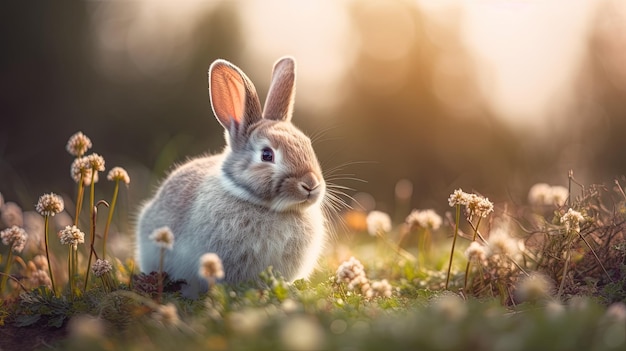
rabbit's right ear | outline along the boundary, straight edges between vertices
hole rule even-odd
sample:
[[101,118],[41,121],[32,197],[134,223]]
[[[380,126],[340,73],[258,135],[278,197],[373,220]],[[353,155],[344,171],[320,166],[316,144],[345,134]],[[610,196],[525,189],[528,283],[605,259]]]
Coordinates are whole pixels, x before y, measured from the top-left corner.
[[229,133],[232,140],[238,136],[245,134],[248,126],[261,119],[261,106],[254,86],[248,77],[237,67],[227,61],[219,59],[213,62],[209,69],[209,92],[212,109],[217,119]]

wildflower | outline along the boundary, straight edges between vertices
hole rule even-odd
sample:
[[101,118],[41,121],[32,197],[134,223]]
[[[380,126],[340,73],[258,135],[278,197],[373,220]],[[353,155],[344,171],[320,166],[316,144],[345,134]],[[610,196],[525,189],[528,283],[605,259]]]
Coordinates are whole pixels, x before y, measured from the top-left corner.
[[103,275],[108,273],[112,271],[112,266],[108,260],[104,259],[97,259],[95,263],[92,266],[92,270],[95,276],[98,277],[102,277]]
[[174,242],[174,235],[169,227],[165,226],[157,229],[153,231],[149,238],[154,241],[155,244],[160,247],[165,249],[172,250]]
[[21,253],[25,246],[26,241],[28,236],[24,229],[14,225],[13,226],[4,230],[0,232],[0,236],[3,244],[9,246],[12,251],[17,253]]
[[81,157],[86,151],[92,147],[92,143],[90,139],[80,131],[70,137],[66,146],[66,150],[72,155],[79,157]]
[[562,186],[553,186],[551,189],[552,204],[554,204],[558,206],[563,206],[569,196],[569,190],[566,188]]
[[199,275],[211,283],[216,279],[221,279],[224,277],[224,273],[223,269],[222,262],[218,255],[214,253],[206,253],[200,257],[200,264]]
[[482,262],[486,259],[487,253],[485,246],[475,241],[471,242],[465,252],[465,256],[471,261],[475,261]]
[[124,168],[120,167],[113,167],[109,172],[106,178],[110,181],[123,181],[127,186],[130,182],[130,178],[127,172]]
[[365,277],[364,267],[358,259],[351,257],[348,261],[344,261],[338,268],[336,272],[337,281],[338,283],[343,282],[349,283],[356,279],[360,277]]
[[547,277],[539,273],[534,272],[520,280],[517,286],[516,294],[519,299],[523,301],[536,301],[548,296],[552,288],[552,284],[550,282]]
[[386,279],[384,279],[380,281],[372,281],[370,285],[371,287],[372,292],[374,296],[387,297],[391,297],[392,293],[392,287],[388,282]]
[[518,252],[519,247],[516,240],[510,237],[506,231],[502,229],[494,229],[490,234],[488,240],[488,244],[490,251],[490,255],[502,254],[503,255],[512,256]]
[[561,217],[561,223],[565,224],[566,231],[568,232],[571,230],[577,233],[581,232],[580,231],[580,223],[584,222],[585,220],[584,216],[580,212],[576,211],[571,208],[569,208],[567,212]]
[[84,243],[84,238],[85,234],[78,228],[74,225],[70,226],[67,226],[59,232],[59,237],[62,244],[67,245],[71,245],[74,250],[76,250],[78,244]]
[[368,215],[366,219],[367,226],[369,234],[373,236],[377,235],[381,232],[390,232],[392,228],[391,220],[389,215],[383,212],[379,211],[371,211]]
[[34,264],[37,269],[41,269],[46,270],[48,269],[48,263],[46,257],[43,255],[37,255],[29,262],[32,262]]
[[21,227],[24,225],[23,212],[19,205],[13,202],[7,202],[0,206],[1,218],[2,222],[8,227],[15,225]]
[[493,203],[488,200],[488,199],[475,194],[467,194],[466,213],[468,217],[476,216],[485,218],[489,213],[493,212]]
[[429,228],[433,230],[439,229],[442,223],[442,219],[435,211],[431,209],[425,210],[413,210],[405,220],[411,228],[416,227]]
[[159,305],[153,314],[152,317],[166,326],[174,326],[180,323],[180,318],[179,320],[177,309],[175,305],[171,303],[164,305]]
[[450,195],[449,199],[449,203],[450,207],[453,207],[457,205],[467,205],[469,201],[470,194],[463,192],[460,188],[456,190],[455,190],[453,194]]
[[555,205],[560,206],[564,205],[569,195],[568,189],[562,186],[551,186],[545,183],[537,183],[530,188],[528,196],[528,200],[530,204],[535,205]]
[[30,273],[30,275],[28,278],[28,285],[33,288],[38,288],[36,287],[44,286],[50,288],[52,287],[52,283],[47,271],[45,271],[49,268],[45,267],[46,270],[38,269]]
[[[71,176],[73,180],[77,183],[82,179],[85,186],[91,185],[92,175],[93,171],[90,164],[88,157],[81,157],[74,160],[71,166]],[[93,176],[94,183],[97,183],[99,179],[97,171]]]
[[97,171],[104,171],[105,169],[105,162],[104,158],[96,153],[94,153],[87,156],[86,157],[92,170]]
[[62,198],[54,193],[45,194],[40,197],[38,202],[36,206],[36,211],[43,216],[53,216],[63,211],[64,207],[64,203]]

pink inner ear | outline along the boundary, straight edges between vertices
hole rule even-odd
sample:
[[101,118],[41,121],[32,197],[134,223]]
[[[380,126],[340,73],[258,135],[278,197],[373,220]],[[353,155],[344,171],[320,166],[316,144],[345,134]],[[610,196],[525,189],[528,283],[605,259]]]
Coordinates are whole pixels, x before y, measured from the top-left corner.
[[242,77],[235,71],[231,68],[225,65],[216,65],[213,69],[211,75],[211,101],[214,112],[219,121],[225,128],[230,129],[231,121],[240,124],[243,118],[245,99],[245,86]]

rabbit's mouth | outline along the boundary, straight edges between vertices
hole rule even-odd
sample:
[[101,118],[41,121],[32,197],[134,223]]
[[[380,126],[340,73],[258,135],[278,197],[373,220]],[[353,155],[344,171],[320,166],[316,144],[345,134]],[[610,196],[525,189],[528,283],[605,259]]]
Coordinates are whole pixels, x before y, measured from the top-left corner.
[[286,211],[302,211],[319,203],[323,197],[325,190],[325,184],[322,178],[321,182],[319,178],[311,173],[311,174],[297,179],[292,178],[285,181],[280,188],[280,195],[272,202],[271,207],[273,210],[281,212]]

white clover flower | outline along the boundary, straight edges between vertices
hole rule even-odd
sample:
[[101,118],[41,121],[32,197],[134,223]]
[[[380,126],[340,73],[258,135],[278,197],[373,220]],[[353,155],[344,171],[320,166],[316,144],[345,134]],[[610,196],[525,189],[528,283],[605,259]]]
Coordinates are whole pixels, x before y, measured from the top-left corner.
[[63,199],[59,196],[53,193],[48,193],[50,194],[45,194],[40,197],[36,206],[36,211],[43,216],[53,216],[63,211],[64,209],[64,204]]
[[157,229],[153,231],[149,238],[158,246],[165,249],[172,250],[174,243],[174,235],[169,227],[165,226]]
[[350,257],[350,259],[341,263],[336,272],[337,281],[338,283],[342,282],[349,283],[354,280],[360,277],[365,277],[364,267],[360,261],[354,257]]
[[516,289],[516,296],[522,301],[536,301],[549,296],[552,286],[551,282],[549,281],[547,277],[540,273],[533,272],[528,276],[523,277],[518,283]]
[[87,156],[86,157],[89,163],[91,169],[97,171],[104,171],[105,169],[105,161],[103,157],[96,153],[94,153]]
[[391,231],[392,227],[391,219],[389,215],[383,212],[379,211],[371,211],[367,216],[366,221],[369,234],[373,236],[377,235],[381,232],[386,233]]
[[456,190],[450,196],[448,200],[450,207],[453,207],[457,205],[467,205],[470,199],[470,194],[463,192],[461,188],[460,188]]
[[67,226],[59,232],[59,236],[61,244],[70,245],[76,251],[78,244],[84,243],[84,239],[85,235],[81,230],[74,225],[70,226]]
[[0,218],[4,224],[8,227],[15,225],[20,227],[24,226],[24,214],[20,206],[13,202],[7,202],[0,206],[0,214],[1,212]]
[[565,227],[568,232],[571,230],[577,233],[581,232],[580,231],[580,224],[585,222],[585,218],[580,212],[576,211],[571,208],[569,208],[567,212],[561,217],[561,223],[565,225]]
[[434,230],[438,230],[442,223],[442,219],[435,211],[431,209],[425,210],[413,210],[407,217],[405,221],[411,227],[417,227],[428,228]]
[[488,239],[489,255],[493,255],[500,254],[505,255],[511,257],[518,253],[519,247],[517,240],[511,238],[507,232],[504,229],[498,228],[491,231]]
[[97,259],[95,263],[92,266],[92,270],[94,274],[96,277],[100,277],[112,271],[113,268],[111,264],[108,260],[104,259]]
[[392,287],[386,279],[384,279],[380,281],[372,281],[370,284],[371,289],[373,294],[373,296],[384,297],[391,297],[392,295]]
[[70,137],[66,146],[66,150],[72,155],[79,157],[81,157],[86,151],[92,147],[92,143],[90,139],[80,131]]
[[483,245],[475,241],[472,241],[468,247],[465,252],[465,256],[466,256],[468,260],[472,261],[482,262],[486,259],[487,255],[487,248]]
[[14,225],[9,228],[5,229],[0,232],[0,236],[3,244],[9,246],[12,251],[17,253],[21,253],[25,246],[28,236],[25,230],[19,227]]
[[563,206],[569,196],[569,192],[568,189],[562,186],[551,186],[545,183],[537,183],[530,188],[528,196],[528,200],[531,205],[539,206],[543,206],[552,205]]
[[121,181],[125,183],[127,186],[130,182],[130,178],[127,172],[124,168],[120,167],[113,167],[109,172],[106,178],[110,181]]
[[466,213],[468,217],[476,216],[485,218],[489,213],[493,212],[493,204],[488,199],[478,195],[474,194],[467,194]]
[[199,275],[211,283],[216,279],[220,279],[224,278],[224,274],[222,262],[218,255],[214,253],[206,253],[200,257],[200,262]]

